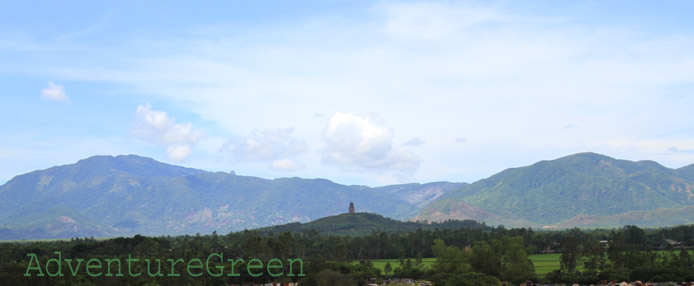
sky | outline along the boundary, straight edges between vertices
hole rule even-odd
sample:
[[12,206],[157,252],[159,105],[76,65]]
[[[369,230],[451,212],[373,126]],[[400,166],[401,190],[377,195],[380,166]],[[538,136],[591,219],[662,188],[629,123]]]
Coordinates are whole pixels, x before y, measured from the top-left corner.
[[474,182],[506,169],[583,152],[595,152],[623,160],[652,160],[672,169],[694,164],[694,38],[693,1],[188,1],[0,1],[0,184],[19,174],[74,162],[95,155],[137,154],[175,165],[268,178],[289,177],[326,178],[339,183],[375,186],[400,183],[441,181]]

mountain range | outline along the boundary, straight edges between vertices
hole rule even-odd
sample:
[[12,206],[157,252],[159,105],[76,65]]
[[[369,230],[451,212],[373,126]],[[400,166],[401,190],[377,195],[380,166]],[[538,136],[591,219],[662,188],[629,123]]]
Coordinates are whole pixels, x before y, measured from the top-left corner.
[[138,233],[152,235],[222,232],[226,232],[294,222],[307,222],[323,217],[346,212],[350,202],[354,202],[360,211],[377,213],[397,219],[405,219],[415,216],[422,207],[447,192],[458,188],[465,184],[444,182],[437,183],[397,185],[379,188],[342,185],[323,179],[281,178],[272,180],[221,172],[210,172],[170,165],[134,155],[121,156],[96,156],[81,160],[74,164],[54,167],[17,176],[0,187],[0,239],[131,235]]
[[645,226],[662,226],[694,223],[694,164],[678,169],[669,169],[651,161],[633,161],[619,160],[593,153],[580,153],[549,161],[542,161],[530,166],[508,169],[472,184],[443,182],[375,187],[343,185],[324,179],[282,178],[272,180],[221,172],[211,172],[171,165],[135,155],[115,156],[95,156],[70,164],[18,175],[0,187],[0,239],[64,238],[77,236],[168,235],[235,231],[291,223],[305,223],[346,212],[350,202],[354,202],[358,212],[376,213],[398,220],[442,221],[447,220],[474,220],[487,223],[540,228],[567,227],[613,227],[629,224]]
[[637,161],[619,160],[595,153],[580,153],[549,161],[542,161],[526,167],[508,169],[492,176],[443,195],[423,209],[416,218],[426,220],[461,219],[472,219],[494,224],[551,228],[556,227],[611,227],[629,224],[645,226],[662,226],[694,223],[694,164],[678,169],[670,169],[651,161]]

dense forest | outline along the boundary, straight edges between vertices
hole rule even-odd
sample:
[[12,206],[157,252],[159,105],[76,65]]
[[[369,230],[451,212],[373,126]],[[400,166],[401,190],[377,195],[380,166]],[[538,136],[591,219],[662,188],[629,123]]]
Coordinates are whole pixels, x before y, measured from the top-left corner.
[[[527,281],[543,283],[596,283],[602,280],[681,281],[694,280],[694,261],[689,251],[681,251],[694,245],[694,224],[668,228],[650,229],[628,226],[616,229],[584,230],[538,231],[528,228],[512,228],[496,227],[445,229],[419,229],[407,232],[393,232],[377,231],[358,236],[325,234],[314,229],[296,230],[289,226],[280,233],[250,230],[221,234],[150,237],[140,236],[104,239],[80,238],[58,241],[8,242],[0,244],[0,282],[16,285],[219,285],[252,282],[299,282],[303,285],[363,285],[370,278],[404,277],[429,280],[438,285],[500,285],[501,281],[516,283]],[[62,259],[96,259],[120,258],[123,262],[130,257],[167,260],[173,258],[206,260],[212,254],[219,254],[209,264],[212,271],[199,269],[200,277],[188,275],[172,276],[167,274],[187,272],[184,264],[174,266],[139,263],[127,270],[144,274],[139,276],[125,275],[120,277],[103,275],[93,277],[82,272],[74,276],[69,272],[74,269],[62,264],[62,277],[38,276],[37,264],[48,274],[57,272],[57,263],[46,264],[59,251]],[[268,273],[255,277],[241,271],[239,276],[226,276],[235,270],[224,260],[242,258],[233,267],[245,269],[254,257],[262,261],[302,259],[303,265],[295,264],[292,271],[287,263],[277,267],[275,273],[297,273],[300,265],[303,275],[285,275],[274,277]],[[545,275],[536,275],[529,255],[536,253],[560,253],[561,269]],[[402,262],[396,267],[387,266],[384,272],[374,266],[369,260],[394,257]],[[430,267],[422,263],[422,257],[435,257],[437,262]],[[29,253],[35,254],[38,260],[32,261]],[[226,275],[214,275],[223,270]]]

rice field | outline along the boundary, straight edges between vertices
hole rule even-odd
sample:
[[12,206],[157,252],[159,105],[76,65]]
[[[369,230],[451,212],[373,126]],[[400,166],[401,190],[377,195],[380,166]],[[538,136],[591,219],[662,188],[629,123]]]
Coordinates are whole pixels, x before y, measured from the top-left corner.
[[560,269],[560,254],[534,254],[529,256],[533,263],[535,269],[535,273],[539,275],[543,275],[558,269]]

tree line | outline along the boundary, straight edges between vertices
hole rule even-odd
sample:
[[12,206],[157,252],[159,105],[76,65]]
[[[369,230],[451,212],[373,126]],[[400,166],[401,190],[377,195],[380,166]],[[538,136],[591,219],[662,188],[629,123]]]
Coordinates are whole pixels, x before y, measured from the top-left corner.
[[[363,285],[371,278],[403,277],[430,280],[439,285],[499,285],[501,280],[516,283],[527,281],[562,283],[595,283],[601,280],[662,281],[694,280],[694,261],[689,251],[684,248],[694,246],[694,225],[685,225],[670,228],[646,229],[630,226],[614,229],[588,230],[573,229],[558,231],[538,231],[531,228],[508,228],[503,227],[418,230],[401,233],[376,231],[361,236],[327,235],[310,229],[297,232],[286,230],[281,233],[271,233],[248,230],[221,235],[217,234],[149,237],[139,235],[106,239],[74,238],[70,240],[0,243],[0,280],[17,285],[221,285],[237,283],[300,282],[304,285],[341,285],[331,281],[344,281],[342,285]],[[151,277],[144,275],[137,277],[24,277],[29,261],[26,253],[35,253],[43,266],[55,251],[60,251],[64,258],[111,258],[144,257],[152,259],[182,258],[186,259],[203,258],[213,253],[220,253],[226,258],[261,259],[302,259],[305,264],[306,277],[276,277],[267,276],[214,277],[205,274],[200,277]],[[560,270],[541,276],[535,274],[534,266],[528,255],[539,253],[560,253]],[[371,259],[400,259],[400,264],[383,271],[374,267]],[[436,257],[437,262],[431,267],[425,267],[421,257]],[[136,271],[147,273],[144,265],[138,265]],[[679,242],[681,246],[674,246],[671,242]]]

